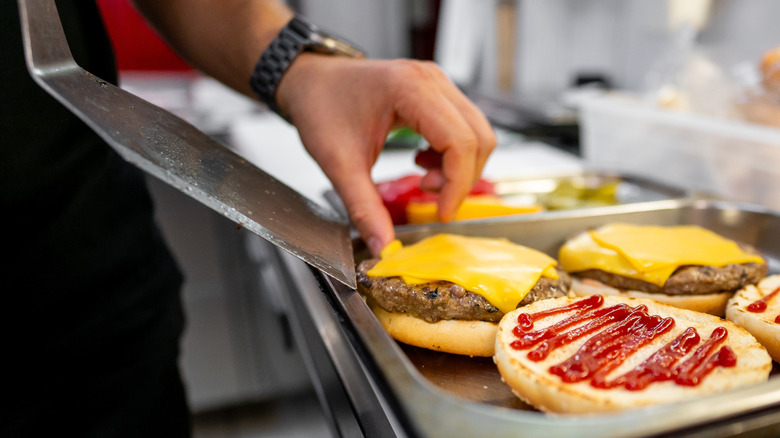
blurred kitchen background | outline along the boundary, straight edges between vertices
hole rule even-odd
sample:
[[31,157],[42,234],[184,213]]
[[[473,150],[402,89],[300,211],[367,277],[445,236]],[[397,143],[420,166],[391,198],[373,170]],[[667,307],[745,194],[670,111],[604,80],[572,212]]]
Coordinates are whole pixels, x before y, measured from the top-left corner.
[[[499,133],[500,147],[540,151],[533,162],[487,167],[502,175],[584,169],[606,169],[650,177],[675,186],[780,208],[780,117],[776,99],[764,86],[760,64],[769,50],[780,46],[780,2],[767,0],[298,0],[287,3],[324,29],[356,43],[374,58],[408,57],[434,60],[485,112]],[[268,244],[173,189],[150,179],[161,223],[187,277],[184,293],[188,324],[183,350],[182,366],[196,420],[196,436],[330,436],[329,407],[320,405],[323,384],[311,379],[306,362],[318,359],[307,352],[290,318],[287,285]],[[171,52],[140,19],[126,0],[99,0],[117,52],[121,86],[186,119],[319,203],[328,204],[322,195],[328,184],[301,150],[295,131],[260,105],[195,72]],[[400,176],[414,168],[409,165],[383,165],[375,178]]]

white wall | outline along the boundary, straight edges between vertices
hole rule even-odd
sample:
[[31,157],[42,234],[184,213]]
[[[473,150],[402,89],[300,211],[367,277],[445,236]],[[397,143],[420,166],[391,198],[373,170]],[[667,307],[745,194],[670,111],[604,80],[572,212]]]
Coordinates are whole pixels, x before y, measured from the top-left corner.
[[407,0],[298,0],[296,4],[302,14],[306,16],[322,29],[347,39],[367,52],[370,57],[387,59],[408,56],[409,43],[407,30],[409,17],[410,5]]

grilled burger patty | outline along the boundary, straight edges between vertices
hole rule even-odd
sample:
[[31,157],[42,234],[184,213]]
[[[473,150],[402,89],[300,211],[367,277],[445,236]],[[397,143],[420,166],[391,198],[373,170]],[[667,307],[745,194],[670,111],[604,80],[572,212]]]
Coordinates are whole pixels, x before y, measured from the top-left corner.
[[[476,320],[490,322],[498,322],[504,314],[480,295],[467,291],[463,287],[447,281],[442,281],[413,285],[406,284],[400,277],[369,277],[367,273],[379,260],[369,259],[360,263],[357,270],[358,289],[364,295],[375,301],[380,307],[389,312],[407,313],[432,323],[443,319]],[[559,276],[558,280],[542,277],[517,306],[520,307],[538,300],[566,296],[571,285],[571,278],[561,269],[556,267]]]
[[[617,289],[641,291],[651,293],[661,293],[669,295],[696,295],[735,291],[748,285],[757,283],[768,274],[768,267],[766,263],[747,263],[745,264],[731,264],[721,267],[688,265],[679,267],[668,279],[663,287],[658,286],[644,281],[606,272],[599,270],[588,270],[575,273],[577,277],[593,279]],[[757,250],[747,245],[739,245],[747,252],[760,255]]]

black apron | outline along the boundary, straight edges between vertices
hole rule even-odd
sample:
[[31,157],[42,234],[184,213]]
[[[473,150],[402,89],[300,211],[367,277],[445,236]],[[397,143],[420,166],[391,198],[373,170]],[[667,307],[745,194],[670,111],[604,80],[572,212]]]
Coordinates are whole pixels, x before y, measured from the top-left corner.
[[[0,436],[43,436],[73,432],[77,436],[187,436],[190,424],[176,364],[183,321],[179,292],[182,276],[153,221],[153,207],[141,172],[125,162],[80,121],[33,82],[25,67],[16,0],[0,1],[2,55],[0,62],[0,200],[2,207],[0,250],[7,261],[0,263],[0,333],[5,361],[12,368],[3,375],[4,407],[0,420]],[[71,50],[79,65],[101,78],[116,84],[116,70],[112,50],[94,0],[56,1]]]

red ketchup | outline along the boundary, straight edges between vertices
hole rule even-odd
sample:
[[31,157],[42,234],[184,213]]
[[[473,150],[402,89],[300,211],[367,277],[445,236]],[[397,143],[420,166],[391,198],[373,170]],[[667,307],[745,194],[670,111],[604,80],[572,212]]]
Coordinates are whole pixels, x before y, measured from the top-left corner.
[[[767,302],[780,293],[780,287],[779,287],[766,296],[750,304],[747,308],[748,311],[755,313],[763,313],[767,308]],[[775,323],[780,323],[780,314],[774,319]]]
[[[635,368],[611,380],[607,380],[607,375],[619,367],[633,353],[674,328],[675,320],[649,314],[646,305],[632,307],[624,303],[603,308],[603,297],[596,295],[566,305],[531,314],[521,313],[518,317],[518,325],[512,330],[517,340],[511,343],[511,347],[518,350],[529,350],[527,357],[533,361],[543,361],[552,351],[585,337],[589,337],[575,354],[562,362],[550,367],[549,371],[569,384],[589,380],[593,387],[607,389],[622,386],[631,391],[644,389],[653,382],[672,381],[679,385],[696,386],[716,367],[732,367],[736,365],[736,356],[728,346],[722,346],[728,334],[725,328],[717,327],[703,344],[696,330],[690,326],[674,339],[661,347]],[[564,313],[573,314],[544,329],[533,331],[533,322],[543,318]]]

